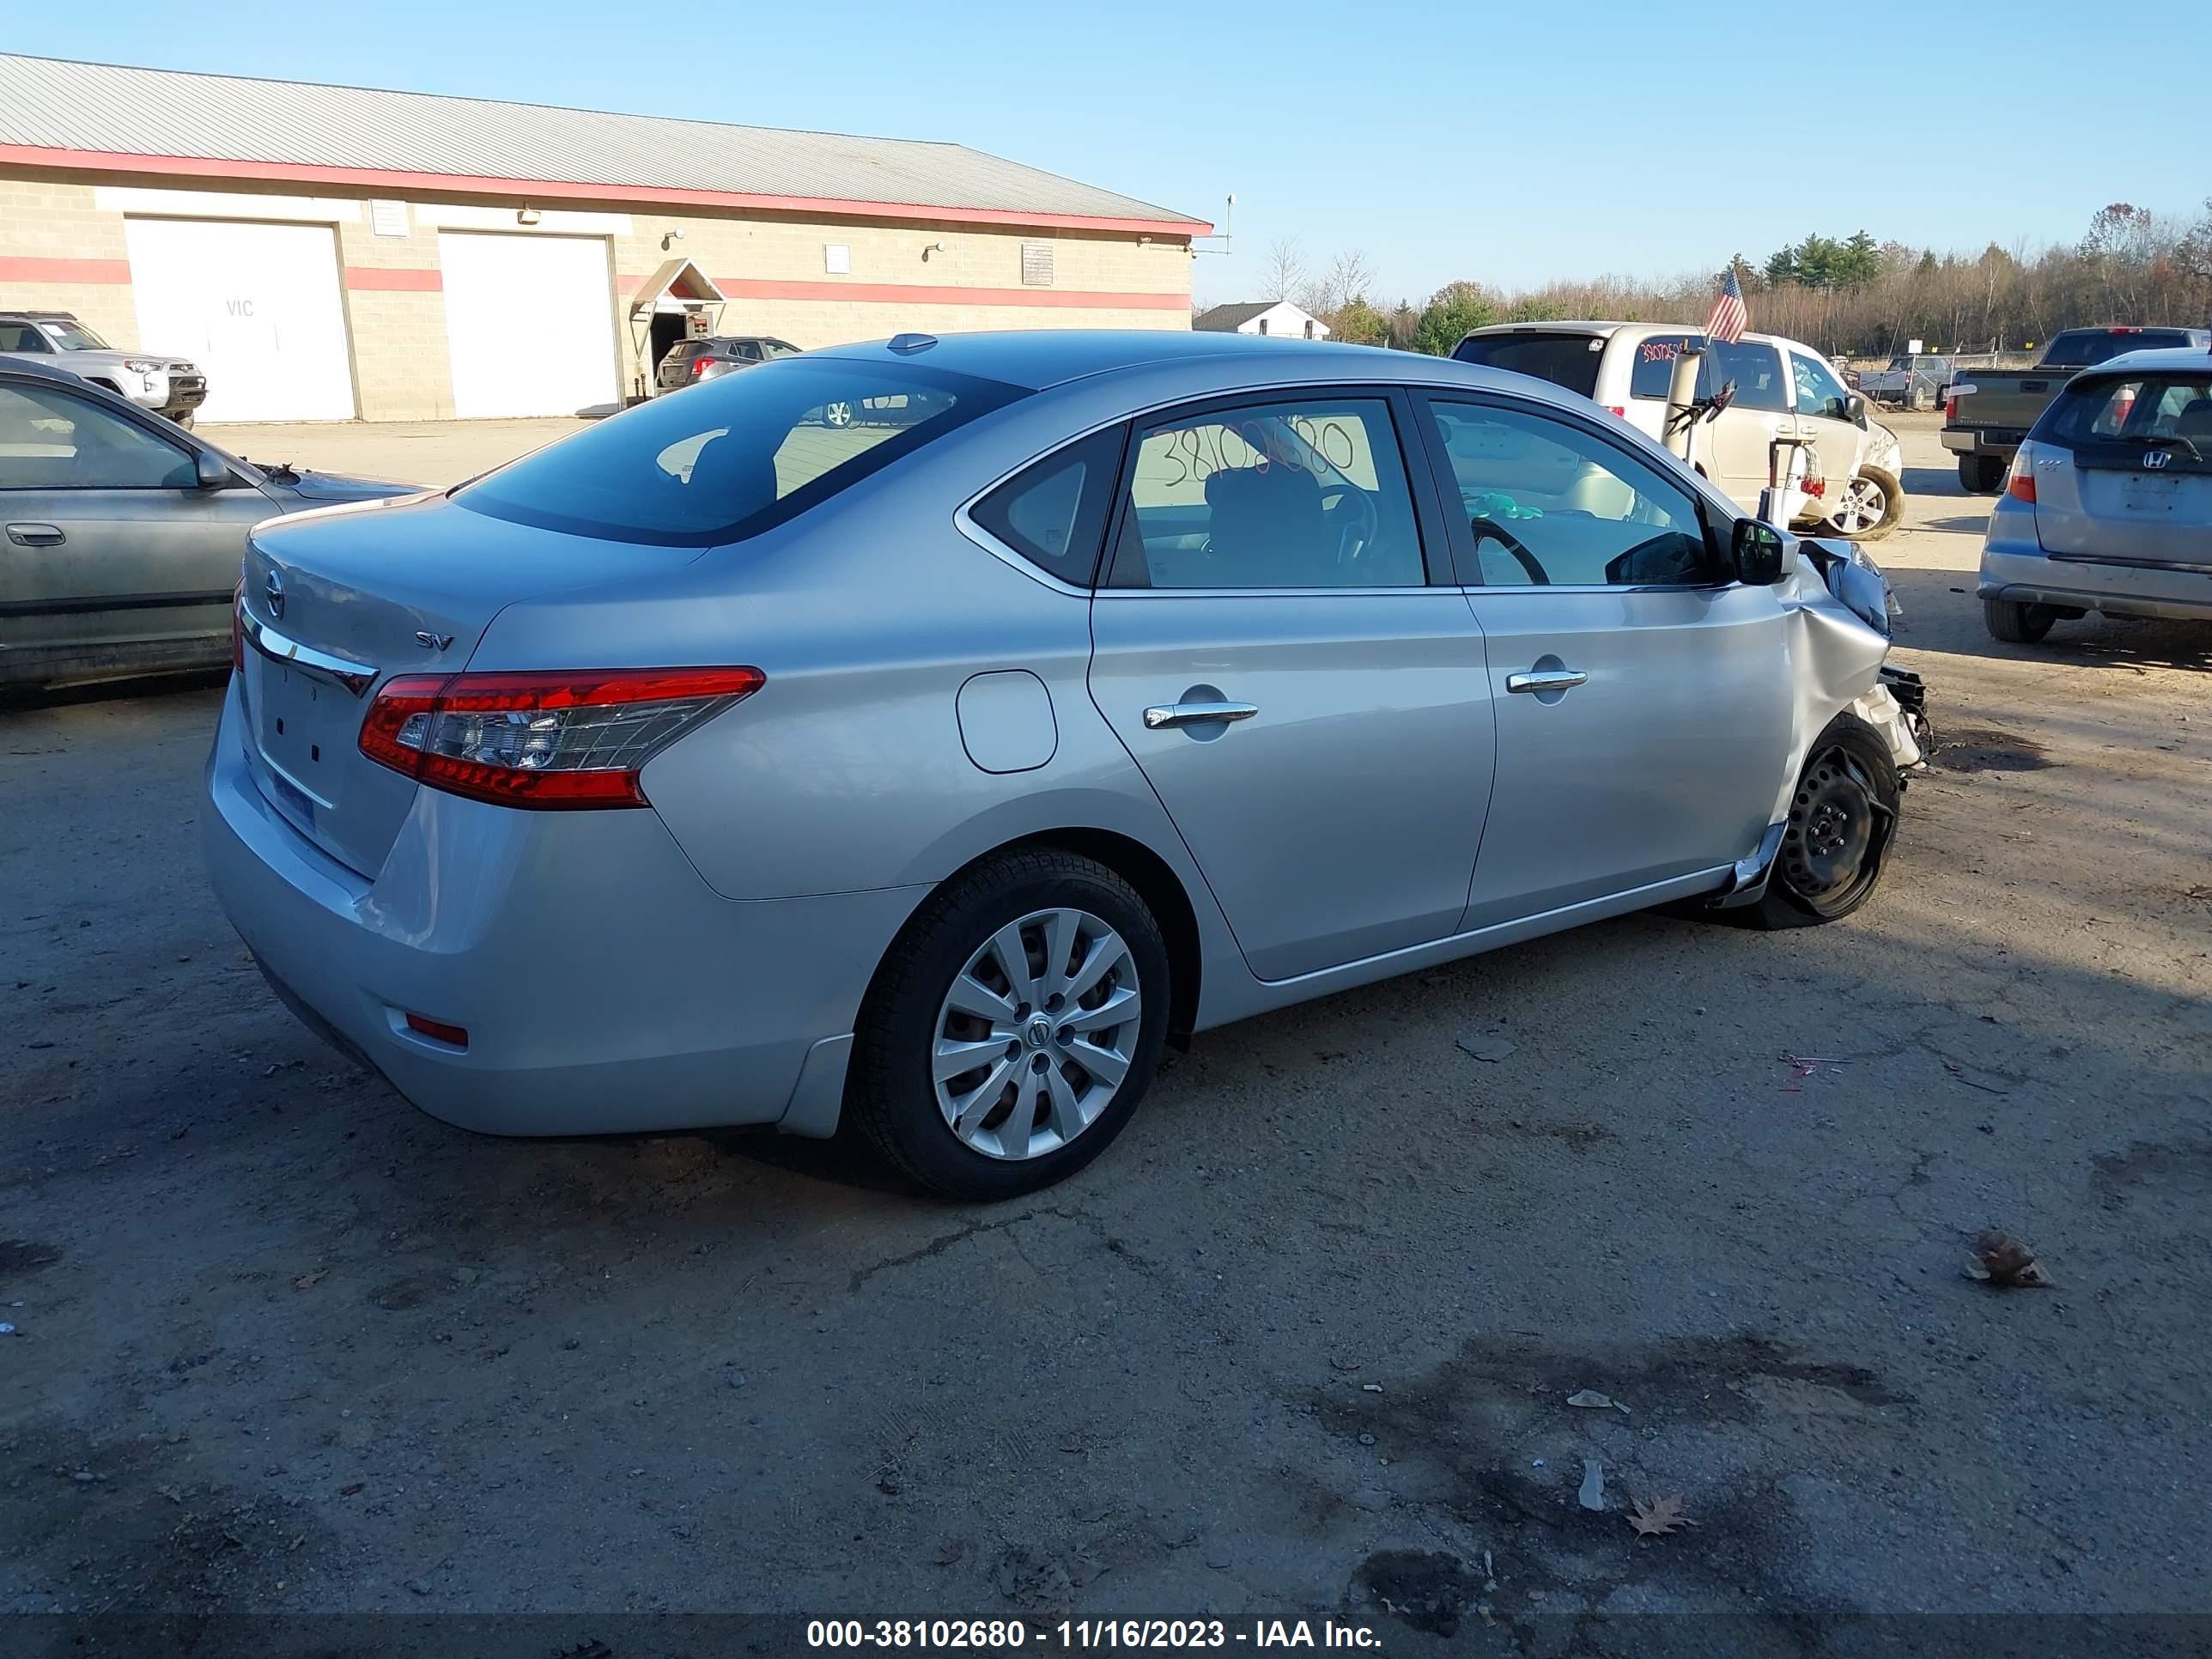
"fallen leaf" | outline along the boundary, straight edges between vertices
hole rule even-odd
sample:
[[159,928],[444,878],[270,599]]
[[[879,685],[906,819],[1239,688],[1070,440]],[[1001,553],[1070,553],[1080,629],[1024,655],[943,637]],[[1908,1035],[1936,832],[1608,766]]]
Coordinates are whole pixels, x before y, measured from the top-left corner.
[[946,1538],[939,1542],[933,1558],[933,1564],[941,1566],[949,1566],[959,1561],[964,1551],[963,1541],[958,1539]]
[[319,1268],[295,1278],[293,1282],[296,1290],[304,1291],[310,1289],[326,1275],[328,1269]]
[[1616,1409],[1626,1414],[1629,1414],[1630,1408],[1600,1391],[1584,1389],[1568,1397],[1565,1403],[1571,1407],[1595,1409]]
[[1626,1518],[1632,1529],[1640,1536],[1655,1536],[1669,1534],[1683,1527],[1696,1527],[1698,1523],[1681,1513],[1679,1496],[1661,1496],[1648,1502],[1640,1498],[1634,1500],[1635,1507]]
[[2024,1243],[1996,1231],[1985,1231],[1975,1239],[1974,1252],[1966,1265],[1967,1276],[2000,1288],[2049,1288],[2054,1282]]

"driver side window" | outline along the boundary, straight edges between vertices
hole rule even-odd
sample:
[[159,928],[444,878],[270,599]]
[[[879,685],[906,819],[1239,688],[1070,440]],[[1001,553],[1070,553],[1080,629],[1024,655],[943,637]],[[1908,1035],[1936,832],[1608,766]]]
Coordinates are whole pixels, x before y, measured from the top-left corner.
[[1423,586],[1427,580],[1413,504],[1389,406],[1381,399],[1315,397],[1220,409],[1139,428],[1109,585],[1161,588],[1308,588]]
[[1460,573],[1466,586],[1644,586],[1699,584],[1713,580],[1701,518],[1692,494],[1620,447],[1570,423],[1499,405],[1437,399],[1430,402],[1472,538],[1478,569]]

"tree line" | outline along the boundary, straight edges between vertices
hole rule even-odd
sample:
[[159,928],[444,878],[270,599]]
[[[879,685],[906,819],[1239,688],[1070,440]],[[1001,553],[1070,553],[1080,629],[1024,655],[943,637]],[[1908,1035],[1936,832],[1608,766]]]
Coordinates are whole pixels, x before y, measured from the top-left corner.
[[[1863,229],[1842,239],[1814,234],[1754,265],[1740,254],[1732,259],[1755,330],[1804,340],[1833,356],[1887,356],[1919,338],[1929,351],[1979,352],[2030,349],[2065,327],[2118,324],[2212,325],[2212,198],[2195,222],[2172,220],[2122,202],[2100,209],[2077,242],[2035,249],[1991,244],[1978,254],[1939,252],[1876,239]],[[1379,301],[1370,262],[1358,252],[1338,254],[1324,267],[1311,267],[1296,238],[1272,247],[1266,274],[1272,297],[1290,299],[1328,324],[1338,341],[1447,355],[1468,330],[1500,322],[1586,319],[1700,324],[1707,313],[1722,273],[1689,274],[1665,281],[1607,276],[1511,291],[1469,279],[1446,283],[1420,305]]]

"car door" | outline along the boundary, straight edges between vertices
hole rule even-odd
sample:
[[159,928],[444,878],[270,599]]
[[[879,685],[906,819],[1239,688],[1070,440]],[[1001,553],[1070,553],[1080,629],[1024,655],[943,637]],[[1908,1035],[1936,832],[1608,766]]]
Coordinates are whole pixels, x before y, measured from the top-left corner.
[[1793,409],[1801,436],[1811,439],[1819,474],[1836,489],[1856,475],[1866,435],[1865,431],[1849,417],[1849,395],[1837,375],[1820,359],[1792,348],[1788,353]]
[[1412,487],[1399,435],[1412,413],[1401,393],[1376,390],[1308,388],[1160,413],[1138,422],[1122,481],[1107,574],[1093,600],[1092,700],[1147,777],[1204,874],[1256,977],[1278,981],[1443,937],[1462,915],[1491,784],[1492,730],[1483,643],[1468,606],[1446,580],[1431,586],[1424,547],[1449,571],[1433,497]]
[[1716,550],[1726,543],[1689,485],[1598,428],[1552,408],[1504,398],[1432,392],[1422,403],[1438,477],[1459,482],[1462,510],[1451,525],[1459,574],[1486,638],[1496,727],[1495,787],[1462,928],[1482,927],[1721,868],[1759,848],[1788,758],[1792,702],[1784,611],[1774,590],[1722,580]]
[[204,489],[197,483],[196,452],[180,433],[173,438],[91,396],[38,380],[0,378],[0,673],[33,678],[50,665],[61,672],[129,666],[169,667],[204,656],[211,664],[222,661],[246,528],[274,510],[266,498],[240,480],[235,488]]
[[1696,428],[1692,460],[1746,514],[1754,513],[1769,477],[1770,447],[1775,437],[1796,434],[1795,417],[1780,354],[1773,344],[1752,339],[1735,343],[1710,341],[1698,380],[1699,396],[1709,396],[1723,385],[1734,381],[1736,393],[1720,416]]

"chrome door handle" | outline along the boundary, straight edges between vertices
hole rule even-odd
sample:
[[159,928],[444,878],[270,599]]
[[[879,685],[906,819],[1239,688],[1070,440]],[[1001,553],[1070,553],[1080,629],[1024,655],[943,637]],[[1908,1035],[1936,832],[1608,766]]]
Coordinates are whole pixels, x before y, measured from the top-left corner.
[[1540,693],[1549,691],[1562,691],[1585,684],[1589,678],[1587,672],[1565,669],[1510,673],[1506,678],[1506,688],[1509,693]]
[[1143,722],[1147,730],[1164,730],[1199,724],[1234,722],[1249,719],[1259,712],[1257,706],[1245,702],[1184,702],[1148,707],[1143,711]]
[[21,547],[46,547],[61,545],[66,541],[63,531],[54,524],[20,522],[7,524],[6,533],[9,541]]

